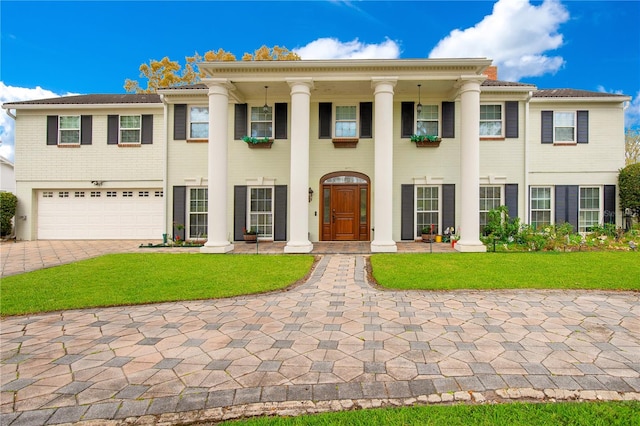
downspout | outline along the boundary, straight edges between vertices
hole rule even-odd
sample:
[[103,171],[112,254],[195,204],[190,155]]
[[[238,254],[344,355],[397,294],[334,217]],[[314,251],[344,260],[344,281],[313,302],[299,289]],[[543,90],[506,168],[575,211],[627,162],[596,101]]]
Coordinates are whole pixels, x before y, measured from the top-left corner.
[[[163,116],[165,127],[165,148],[163,162],[164,162],[163,179],[163,196],[164,200],[163,219],[163,227],[165,227],[165,234],[169,233],[166,227],[167,227],[168,209],[169,209],[168,202],[169,198],[168,189],[168,166],[169,133],[168,112],[168,105],[166,102],[165,95],[160,94],[160,98],[163,104]],[[163,239],[164,242],[164,236]]]
[[524,202],[525,208],[524,212],[525,216],[524,223],[528,225],[530,224],[529,203],[530,198],[529,183],[529,165],[528,161],[529,153],[528,155],[529,147],[529,136],[530,104],[531,99],[533,95],[533,91],[530,91],[526,99],[525,104],[524,141],[524,183],[525,197]]
[[[6,114],[14,120],[16,120],[16,115],[12,113],[11,112],[9,108],[6,108],[5,111]],[[3,108],[5,108],[4,105]]]

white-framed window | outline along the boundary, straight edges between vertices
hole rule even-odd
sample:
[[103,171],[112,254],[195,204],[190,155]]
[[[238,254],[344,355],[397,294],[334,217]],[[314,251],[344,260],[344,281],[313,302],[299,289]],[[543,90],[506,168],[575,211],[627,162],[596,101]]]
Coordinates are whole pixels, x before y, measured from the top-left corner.
[[439,186],[430,186],[416,185],[415,190],[416,209],[415,214],[416,232],[416,236],[420,236],[423,228],[429,228],[434,224],[433,233],[438,235],[440,227],[440,190]]
[[335,105],[335,113],[334,136],[336,138],[354,138],[358,136],[357,122],[358,124],[357,115],[357,105]]
[[263,105],[258,107],[251,107],[251,112],[250,116],[251,120],[250,126],[251,132],[251,137],[262,138],[273,138],[273,107],[269,106],[265,108]]
[[81,121],[80,116],[59,116],[59,136],[58,140],[60,145],[75,144],[80,144],[80,135]]
[[188,227],[188,231],[187,235],[192,239],[202,239],[207,235],[208,229],[208,188],[204,187],[197,188],[189,188],[188,213],[189,220]]
[[43,198],[53,198],[53,192],[51,191],[44,191],[42,194]]
[[484,105],[480,105],[480,137],[503,137],[503,109],[501,104],[486,104]]
[[206,106],[191,106],[189,109],[189,139],[208,139],[209,114],[209,108]]
[[602,200],[600,187],[580,187],[579,192],[579,206],[578,231],[583,233],[590,232],[590,226],[599,225],[601,221],[600,222],[602,207]]
[[552,187],[530,187],[530,226],[535,230],[540,230],[552,224],[553,223],[552,212]]
[[554,126],[553,133],[554,131],[554,142],[561,143],[572,143],[576,142],[576,111],[554,111],[554,118],[553,122]]
[[120,137],[119,142],[121,144],[141,144],[141,115],[120,115],[119,118],[119,133]]
[[264,186],[262,187],[250,187],[248,193],[249,198],[248,219],[248,224],[247,229],[257,231],[260,239],[273,239],[273,211],[274,207],[273,198],[273,187]]
[[439,112],[438,105],[422,105],[420,110],[416,110],[416,135],[420,135],[439,136]]
[[480,228],[481,232],[488,223],[488,211],[499,208],[503,203],[502,190],[503,186],[480,186],[479,191]]

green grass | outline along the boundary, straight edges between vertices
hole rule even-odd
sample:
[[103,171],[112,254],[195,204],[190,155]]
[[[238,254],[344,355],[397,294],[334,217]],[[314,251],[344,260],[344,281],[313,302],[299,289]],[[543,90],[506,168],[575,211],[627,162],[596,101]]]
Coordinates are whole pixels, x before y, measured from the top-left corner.
[[74,263],[3,278],[0,284],[0,314],[4,316],[79,308],[122,305],[130,305],[157,302],[219,298],[270,291],[284,288],[305,277],[313,263],[313,256],[278,256],[144,253],[146,254],[113,254]]
[[578,403],[566,402],[564,403],[528,403],[469,405],[458,404],[449,406],[439,405],[353,411],[319,414],[296,417],[271,417],[225,422],[221,425],[232,426],[244,425],[249,426],[318,426],[325,425],[364,426],[381,425],[385,426],[406,425],[485,426],[555,426],[562,425],[585,426],[640,426],[640,402],[616,402]]
[[606,252],[593,252],[559,253],[554,252],[512,253],[423,254],[377,254],[370,257],[373,275],[378,284],[386,288],[431,290],[478,289],[590,289],[615,290],[640,290],[640,252]]

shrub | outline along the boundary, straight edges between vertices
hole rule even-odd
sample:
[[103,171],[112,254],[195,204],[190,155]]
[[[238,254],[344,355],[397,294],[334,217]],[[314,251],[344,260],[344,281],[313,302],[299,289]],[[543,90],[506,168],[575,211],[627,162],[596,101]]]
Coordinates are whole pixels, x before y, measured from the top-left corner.
[[14,194],[7,192],[0,192],[0,236],[10,235],[12,232],[12,224],[11,219],[15,216],[17,204],[17,198]]
[[620,200],[620,205],[623,211],[628,208],[636,215],[640,215],[640,163],[636,163],[627,166],[620,170],[618,179]]

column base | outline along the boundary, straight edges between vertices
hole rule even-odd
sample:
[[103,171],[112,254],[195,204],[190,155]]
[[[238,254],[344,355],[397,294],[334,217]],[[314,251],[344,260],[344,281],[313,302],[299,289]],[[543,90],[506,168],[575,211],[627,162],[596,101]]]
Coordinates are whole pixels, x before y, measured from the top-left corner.
[[395,241],[377,241],[375,240],[371,242],[371,246],[370,248],[372,253],[397,253],[397,246]]
[[313,244],[309,241],[289,241],[284,248],[284,253],[311,253],[313,249]]
[[209,242],[205,243],[205,245],[200,248],[200,253],[211,254],[222,254],[227,253],[234,250],[234,245],[225,240],[221,242]]
[[455,250],[462,253],[470,253],[474,252],[478,253],[482,253],[486,252],[486,247],[480,240],[474,241],[465,240],[461,240],[455,243]]

